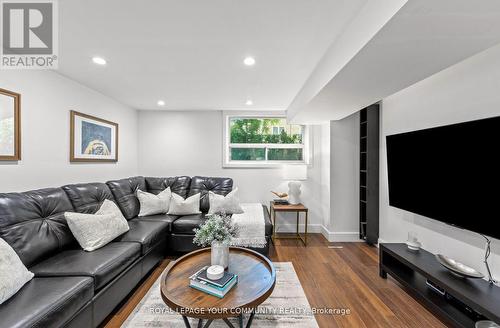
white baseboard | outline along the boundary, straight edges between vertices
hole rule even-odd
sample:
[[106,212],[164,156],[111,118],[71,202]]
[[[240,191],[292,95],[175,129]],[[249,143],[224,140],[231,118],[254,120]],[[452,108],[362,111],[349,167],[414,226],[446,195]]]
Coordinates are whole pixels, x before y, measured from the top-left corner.
[[378,238],[378,241],[377,248],[379,244],[382,243],[386,243],[387,241],[381,238]]
[[[364,242],[359,237],[359,232],[332,232],[327,229],[323,225],[319,224],[308,224],[308,233],[320,233],[330,242]],[[280,222],[277,227],[276,233],[296,233],[296,226],[297,225],[283,222]],[[299,231],[302,233],[304,230],[304,224],[299,224]]]
[[322,233],[329,242],[365,242],[359,238],[359,232],[333,232],[329,231],[326,227],[322,226]]
[[[279,222],[277,226],[276,231],[278,233],[295,233],[296,231],[296,225],[294,224],[288,224],[283,222]],[[318,224],[308,224],[308,233],[322,233],[322,225]],[[299,230],[301,233],[304,232],[304,224],[299,224]]]

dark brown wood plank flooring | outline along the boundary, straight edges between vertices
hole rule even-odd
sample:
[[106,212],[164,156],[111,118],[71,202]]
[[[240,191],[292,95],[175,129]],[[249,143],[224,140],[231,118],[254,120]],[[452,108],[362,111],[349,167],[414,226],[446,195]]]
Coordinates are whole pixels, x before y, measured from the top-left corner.
[[[384,328],[395,327],[447,327],[443,323],[418,302],[404,291],[396,281],[391,278],[385,280],[378,277],[378,257],[377,248],[369,246],[363,243],[339,243],[331,244],[320,234],[310,234],[308,247],[304,247],[299,241],[285,239],[277,240],[275,246],[271,248],[270,259],[276,262],[292,262],[311,306],[319,309],[326,308],[349,309],[350,314],[344,315],[319,314],[315,316],[320,327],[380,327]],[[103,326],[107,328],[120,327],[125,320],[167,266],[170,260],[166,258],[135,291],[121,307],[109,317],[107,322]],[[342,249],[330,249],[328,245],[342,246]]]

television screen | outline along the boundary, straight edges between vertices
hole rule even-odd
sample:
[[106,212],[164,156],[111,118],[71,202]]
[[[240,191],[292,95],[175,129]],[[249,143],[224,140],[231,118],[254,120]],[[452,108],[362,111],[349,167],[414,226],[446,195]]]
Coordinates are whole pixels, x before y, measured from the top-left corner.
[[500,239],[500,117],[486,119],[411,132],[387,136],[387,148],[389,199],[390,205],[405,210],[466,229]]

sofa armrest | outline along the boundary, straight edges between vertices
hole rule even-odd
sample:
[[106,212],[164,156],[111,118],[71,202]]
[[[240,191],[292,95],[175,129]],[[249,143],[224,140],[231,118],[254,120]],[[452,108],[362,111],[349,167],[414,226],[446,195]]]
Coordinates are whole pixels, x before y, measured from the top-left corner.
[[272,234],[273,229],[273,225],[270,217],[270,213],[268,208],[266,205],[262,205],[263,209],[265,224],[265,235],[267,236],[271,236]]

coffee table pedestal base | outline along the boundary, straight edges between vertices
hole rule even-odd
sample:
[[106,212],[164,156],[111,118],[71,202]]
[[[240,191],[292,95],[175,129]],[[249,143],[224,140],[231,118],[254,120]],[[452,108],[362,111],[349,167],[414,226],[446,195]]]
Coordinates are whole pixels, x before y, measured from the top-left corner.
[[[241,313],[238,317],[239,328],[244,328],[242,327],[250,328],[254,317],[255,315],[255,311],[252,311],[248,320],[246,326],[244,326],[243,321],[243,316]],[[197,328],[207,328],[210,326],[214,319],[210,319],[203,324],[203,319],[199,319],[198,322]],[[188,320],[188,317],[182,315],[186,328],[191,328],[191,326]],[[228,327],[233,328],[237,328],[226,318],[221,319],[226,323]]]

